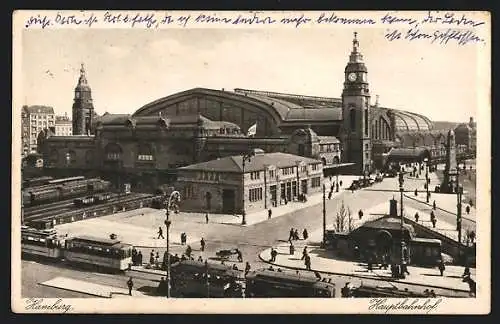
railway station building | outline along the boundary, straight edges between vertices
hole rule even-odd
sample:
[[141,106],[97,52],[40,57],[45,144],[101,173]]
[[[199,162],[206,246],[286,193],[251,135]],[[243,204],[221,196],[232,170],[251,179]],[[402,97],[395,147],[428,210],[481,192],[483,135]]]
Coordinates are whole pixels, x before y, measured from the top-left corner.
[[[93,173],[114,182],[131,182],[133,190],[144,190],[168,183],[174,183],[180,168],[190,165],[240,155],[253,149],[261,149],[266,153],[280,153],[292,154],[321,161],[324,174],[348,173],[361,175],[383,167],[391,150],[424,148],[434,152],[444,151],[448,129],[436,129],[432,121],[422,115],[380,105],[378,96],[373,104],[368,79],[368,69],[364,62],[359,40],[355,34],[345,68],[342,98],[321,97],[242,89],[238,88],[233,90],[194,88],[161,98],[145,105],[132,114],[110,114],[89,118],[94,115],[90,86],[83,67],[75,93],[75,102],[73,115],[75,125],[80,125],[78,135],[59,138],[48,133],[46,137],[40,139],[46,171],[55,174],[68,171],[80,174]],[[466,136],[474,134],[467,131]]]
[[241,214],[243,205],[246,211],[255,211],[280,206],[292,201],[298,201],[302,195],[313,194],[322,190],[323,180],[323,166],[322,161],[296,155],[278,152],[269,153],[256,149],[252,157],[243,165],[243,156],[230,156],[179,168],[175,188],[180,191],[182,196],[181,209],[187,211],[200,211],[230,214]]

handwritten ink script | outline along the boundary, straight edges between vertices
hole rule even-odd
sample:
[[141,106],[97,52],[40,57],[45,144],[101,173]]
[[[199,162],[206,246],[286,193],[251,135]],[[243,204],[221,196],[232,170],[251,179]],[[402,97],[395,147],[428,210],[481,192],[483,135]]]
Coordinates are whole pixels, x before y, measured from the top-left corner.
[[32,311],[38,311],[45,312],[50,311],[60,313],[60,312],[67,313],[73,309],[72,305],[65,303],[62,299],[58,299],[55,301],[47,301],[42,298],[30,298],[25,301],[25,310]]
[[423,312],[428,314],[432,311],[435,311],[442,302],[442,299],[407,299],[396,300],[384,298],[372,298],[369,302],[368,310],[378,312],[389,313],[387,312],[394,311]]
[[87,12],[83,11],[76,13],[55,12],[51,14],[37,14],[29,16],[25,22],[25,28],[86,27],[90,28],[99,27],[136,28],[157,29],[172,26],[184,28],[194,26],[279,26],[288,26],[294,28],[299,28],[310,25],[324,26],[331,25],[367,26],[385,28],[385,39],[390,42],[401,41],[426,41],[432,44],[446,45],[453,42],[461,46],[485,42],[478,31],[487,23],[468,13],[460,13],[441,11],[389,13],[378,14],[371,16],[369,12],[351,16],[333,12],[287,12],[278,14],[262,12],[236,13],[228,13],[222,12],[210,13],[152,12],[122,13],[114,11],[107,11]]

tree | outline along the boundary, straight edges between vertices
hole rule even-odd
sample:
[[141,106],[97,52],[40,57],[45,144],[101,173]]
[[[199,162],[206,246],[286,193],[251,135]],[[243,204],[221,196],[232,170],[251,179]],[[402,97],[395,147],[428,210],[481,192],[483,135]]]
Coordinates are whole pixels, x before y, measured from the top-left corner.
[[343,200],[342,203],[338,211],[335,216],[334,221],[334,228],[336,232],[343,232],[348,231],[348,232],[352,231],[353,227],[353,223],[352,218],[351,211],[350,209],[345,207],[344,202]]

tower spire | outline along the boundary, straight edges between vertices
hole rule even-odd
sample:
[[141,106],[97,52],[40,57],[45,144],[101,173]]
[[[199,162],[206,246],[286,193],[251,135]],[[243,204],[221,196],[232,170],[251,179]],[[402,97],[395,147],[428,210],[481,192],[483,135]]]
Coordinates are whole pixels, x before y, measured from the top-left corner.
[[80,73],[79,82],[78,80],[79,85],[87,85],[86,73],[84,65],[84,63],[81,63]]
[[353,47],[353,53],[354,53],[358,52],[359,44],[359,40],[358,42],[357,35],[359,33],[355,32],[354,31]]
[[363,55],[360,53],[359,48],[359,42],[358,37],[357,39],[358,33],[356,32],[354,32],[353,45],[352,51],[350,55],[350,60],[349,58],[350,63],[358,63],[363,62]]

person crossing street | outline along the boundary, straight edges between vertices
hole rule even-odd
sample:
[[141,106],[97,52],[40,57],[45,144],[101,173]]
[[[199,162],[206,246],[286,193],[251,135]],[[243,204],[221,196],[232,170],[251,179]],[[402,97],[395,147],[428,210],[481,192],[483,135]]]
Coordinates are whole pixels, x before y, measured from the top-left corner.
[[158,232],[158,239],[162,238],[163,239],[164,239],[163,232],[162,228],[161,227],[160,225]]
[[205,243],[206,245],[204,238],[203,238],[200,240],[201,252],[204,252],[205,248]]

